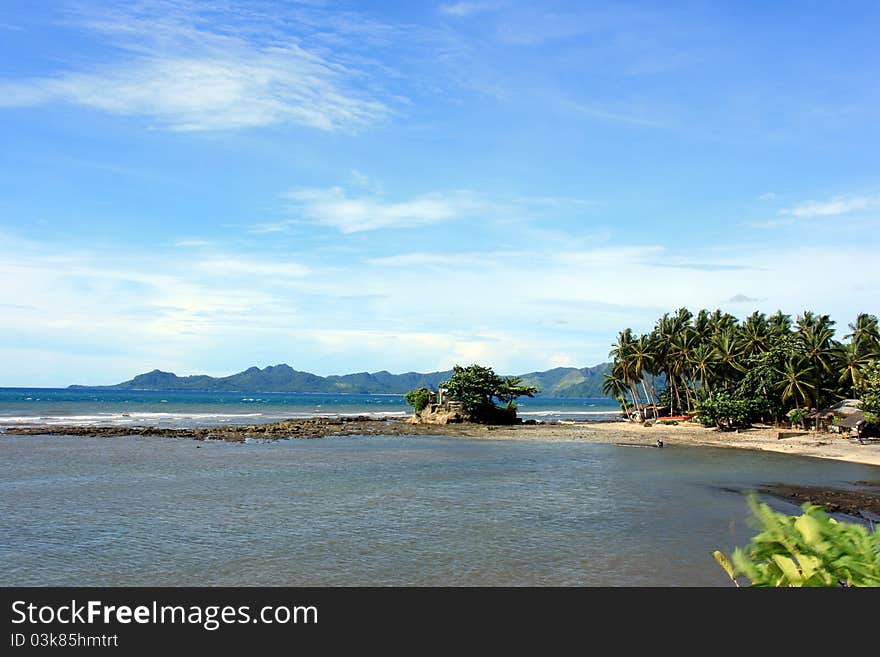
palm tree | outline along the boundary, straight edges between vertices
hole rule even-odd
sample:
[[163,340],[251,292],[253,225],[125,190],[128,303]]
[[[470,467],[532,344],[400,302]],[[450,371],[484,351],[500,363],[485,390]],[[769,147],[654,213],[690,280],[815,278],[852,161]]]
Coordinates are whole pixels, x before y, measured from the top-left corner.
[[880,355],[880,330],[878,330],[878,317],[865,313],[860,313],[857,317],[856,322],[848,325],[852,332],[844,337],[849,338],[857,350],[863,353],[876,355]]
[[716,309],[710,316],[709,321],[713,336],[717,336],[724,332],[729,331],[735,328],[737,323],[737,318],[727,313],[722,312],[720,309]]
[[697,347],[696,335],[690,328],[686,328],[674,336],[670,350],[670,355],[672,359],[672,375],[680,382],[685,393],[687,412],[693,409],[691,393],[688,383],[693,350]]
[[666,374],[667,384],[670,389],[670,411],[673,415],[676,408],[681,408],[681,402],[675,375],[676,369],[672,353],[675,338],[680,329],[680,317],[670,317],[669,313],[664,313],[655,326],[654,332],[656,336],[656,342],[657,346],[655,351],[661,371]]
[[791,330],[792,325],[791,316],[784,314],[779,310],[768,319],[770,330],[773,335],[777,337],[788,334]]
[[740,332],[740,345],[742,354],[747,357],[769,350],[771,333],[770,325],[764,314],[756,311],[743,323]]
[[700,343],[708,341],[711,337],[713,333],[713,327],[711,318],[707,310],[701,309],[695,317],[694,317],[692,329],[696,335],[698,340]]
[[830,326],[834,324],[830,321],[821,321],[828,316],[823,316],[811,326],[807,327],[800,331],[799,336],[807,360],[812,368],[814,379],[814,399],[817,409],[820,407],[822,399],[822,383],[832,377],[835,370],[835,361],[837,350],[837,344],[833,339],[834,331]]
[[854,395],[854,388],[862,381],[862,371],[865,366],[874,361],[874,355],[863,350],[857,341],[853,340],[849,344],[838,346],[837,355],[838,368],[841,373],[838,382],[847,396]]
[[813,392],[814,370],[807,360],[802,358],[789,357],[782,370],[777,370],[780,380],[777,385],[783,403],[794,401],[797,406],[810,406]]
[[656,396],[656,377],[661,375],[664,369],[664,354],[663,346],[656,332],[652,331],[647,337],[648,347],[651,357],[646,371],[650,376],[650,389],[655,405],[659,402]]
[[612,370],[604,374],[603,387],[603,392],[606,396],[610,396],[619,401],[622,410],[625,414],[627,410],[626,393],[626,383],[619,369],[613,367]]
[[705,391],[706,395],[711,395],[711,391],[710,382],[713,370],[717,363],[717,358],[715,350],[707,343],[703,343],[694,349],[691,355],[691,368],[695,375],[700,381],[701,388]]
[[712,343],[713,348],[718,362],[717,371],[721,380],[730,388],[736,379],[738,373],[743,372],[743,367],[740,363],[740,359],[741,353],[735,331],[731,329],[722,332],[716,336]]
[[799,333],[803,334],[811,331],[818,332],[830,329],[833,331],[835,323],[828,315],[817,315],[811,311],[804,311],[803,315],[797,317],[797,329]]
[[653,404],[654,410],[654,416],[655,420],[657,416],[656,409],[656,400],[653,394],[653,389],[649,392],[645,385],[644,374],[650,370],[653,365],[653,360],[654,356],[651,349],[651,345],[648,336],[643,335],[633,342],[631,347],[632,363],[633,370],[636,374],[644,392],[646,400]]
[[619,374],[625,383],[630,392],[631,398],[638,411],[640,418],[642,414],[641,403],[635,387],[639,380],[639,371],[634,368],[633,351],[635,340],[631,329],[627,328],[619,333],[617,342],[609,353],[615,364],[619,369]]

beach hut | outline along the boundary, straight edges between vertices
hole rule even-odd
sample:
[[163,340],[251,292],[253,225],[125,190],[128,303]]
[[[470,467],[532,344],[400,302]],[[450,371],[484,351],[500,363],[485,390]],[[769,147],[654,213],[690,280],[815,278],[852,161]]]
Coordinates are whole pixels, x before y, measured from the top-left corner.
[[840,433],[842,433],[835,428],[839,427],[841,422],[857,414],[861,414],[862,420],[864,416],[860,409],[861,401],[854,399],[845,399],[818,411],[814,411],[808,415],[808,422],[812,424],[814,430],[825,430]]
[[855,412],[850,414],[846,417],[837,421],[830,426],[829,430],[836,433],[852,437],[861,438],[866,426],[865,414],[860,409]]

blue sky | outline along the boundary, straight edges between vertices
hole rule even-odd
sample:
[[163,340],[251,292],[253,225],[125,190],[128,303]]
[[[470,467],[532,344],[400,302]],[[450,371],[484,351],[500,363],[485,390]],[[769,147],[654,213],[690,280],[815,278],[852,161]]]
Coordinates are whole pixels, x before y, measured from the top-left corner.
[[880,6],[875,2],[439,2],[95,2],[6,0],[0,18],[0,370],[0,386],[115,382],[151,368],[218,375],[281,362],[318,374],[446,369],[455,363],[481,362],[510,373],[602,362],[618,329],[649,330],[658,315],[682,305],[723,309],[740,317],[758,310],[826,311],[844,327],[860,311],[880,312],[880,45]]

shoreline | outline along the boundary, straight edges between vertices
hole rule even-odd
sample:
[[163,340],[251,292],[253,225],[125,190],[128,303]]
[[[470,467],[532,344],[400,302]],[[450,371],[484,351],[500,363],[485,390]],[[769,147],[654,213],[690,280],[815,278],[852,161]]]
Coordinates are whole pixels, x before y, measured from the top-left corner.
[[57,426],[6,426],[0,433],[12,435],[65,435],[99,437],[152,436],[198,440],[220,440],[236,442],[251,440],[308,439],[337,436],[376,435],[436,435],[456,438],[555,442],[566,441],[605,443],[626,443],[638,446],[653,447],[660,438],[666,446],[702,446],[775,452],[880,466],[880,441],[862,445],[843,437],[828,433],[790,432],[788,437],[777,439],[778,430],[770,427],[759,427],[733,432],[724,432],[696,425],[656,425],[648,427],[624,421],[575,423],[556,422],[510,425],[446,424],[414,424],[398,418],[373,418],[365,416],[293,419],[268,424],[223,426],[185,429],[175,429],[144,426],[133,427]]

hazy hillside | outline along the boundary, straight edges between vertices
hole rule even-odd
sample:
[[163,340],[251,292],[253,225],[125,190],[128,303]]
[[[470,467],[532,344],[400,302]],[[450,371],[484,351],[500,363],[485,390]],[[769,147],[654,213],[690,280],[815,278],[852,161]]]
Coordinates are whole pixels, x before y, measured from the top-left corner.
[[[371,373],[366,372],[343,375],[322,376],[296,370],[285,364],[263,368],[252,367],[240,373],[218,378],[202,375],[179,377],[172,373],[156,370],[136,376],[129,381],[109,386],[90,386],[108,389],[178,390],[264,392],[343,393],[398,394],[423,386],[434,389],[451,375],[451,371],[424,373],[411,372],[400,374],[392,374],[386,371]],[[543,372],[535,372],[522,375],[524,383],[537,386],[541,391],[541,396],[558,397],[602,397],[602,380],[610,364],[606,363],[586,368],[556,368]],[[71,388],[86,388],[74,384]]]
[[602,391],[603,381],[603,375],[609,370],[610,364],[604,363],[590,367],[581,368],[561,367],[541,372],[535,372],[521,375],[525,384],[537,386],[541,391],[542,396],[555,397],[601,397],[605,396]]

